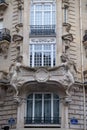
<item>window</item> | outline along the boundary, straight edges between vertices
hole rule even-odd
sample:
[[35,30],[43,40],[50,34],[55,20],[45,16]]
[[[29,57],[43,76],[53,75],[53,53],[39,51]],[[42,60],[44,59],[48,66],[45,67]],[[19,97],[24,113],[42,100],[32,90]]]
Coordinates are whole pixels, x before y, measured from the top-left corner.
[[30,12],[31,14],[30,17],[31,15],[30,19],[31,17],[30,25],[55,25],[55,9],[56,11],[55,3],[51,2],[53,3],[48,3],[44,2],[46,3],[37,3],[31,4],[31,12]]
[[52,66],[50,67],[55,66],[55,44],[31,44],[30,47],[30,66],[32,67],[47,66]]
[[44,94],[38,93],[32,93],[34,94],[30,94],[27,99],[27,115],[25,119],[25,123],[28,124],[33,124],[31,123],[35,124],[33,123],[38,124],[60,124],[59,111],[59,96],[55,94],[51,93],[45,93],[47,94],[42,93]]

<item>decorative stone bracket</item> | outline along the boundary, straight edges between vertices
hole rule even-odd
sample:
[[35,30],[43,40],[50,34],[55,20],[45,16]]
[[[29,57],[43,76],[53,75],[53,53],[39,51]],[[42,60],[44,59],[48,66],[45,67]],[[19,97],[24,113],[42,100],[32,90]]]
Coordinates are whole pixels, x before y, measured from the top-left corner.
[[73,41],[73,37],[72,34],[65,34],[67,35],[63,35],[62,38],[63,40],[71,42]]
[[71,27],[71,24],[67,23],[63,23],[63,30],[64,34],[65,34],[70,31]]
[[17,32],[19,32],[22,27],[23,27],[23,23],[20,23],[15,26]]
[[24,1],[22,0],[17,0],[18,2],[18,9],[21,9],[19,10],[23,9],[23,5]]
[[69,0],[62,0],[63,6],[64,9],[65,7],[68,8],[69,6]]
[[23,37],[17,34],[14,34],[13,37],[13,41],[18,42],[18,41],[22,41],[23,39]]

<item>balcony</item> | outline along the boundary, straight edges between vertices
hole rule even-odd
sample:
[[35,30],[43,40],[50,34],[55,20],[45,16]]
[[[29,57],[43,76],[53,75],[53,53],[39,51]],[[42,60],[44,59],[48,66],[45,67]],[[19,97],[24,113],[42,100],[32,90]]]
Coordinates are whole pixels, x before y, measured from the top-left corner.
[[41,36],[56,36],[55,27],[55,25],[30,25],[30,37]]
[[39,117],[33,117],[35,118],[29,117],[25,117],[24,119],[25,123],[24,121],[25,125],[30,125],[34,124],[32,125],[36,124],[34,125],[39,124],[46,125],[44,124],[55,125],[59,125],[60,127],[61,122],[61,118],[59,117],[52,117],[54,118],[50,117],[45,117],[47,118],[43,117],[45,118]]
[[6,0],[0,0],[0,10],[4,10],[3,11],[7,8],[8,4],[4,1]]
[[4,40],[8,42],[12,42],[11,41],[10,31],[8,29],[4,28],[2,29],[0,29],[0,42],[4,41]]

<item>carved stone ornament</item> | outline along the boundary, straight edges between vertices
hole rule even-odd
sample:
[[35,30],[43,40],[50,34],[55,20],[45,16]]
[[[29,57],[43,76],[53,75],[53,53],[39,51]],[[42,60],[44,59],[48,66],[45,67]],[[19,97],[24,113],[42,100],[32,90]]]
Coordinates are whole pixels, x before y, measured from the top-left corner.
[[9,71],[8,77],[9,77],[10,84],[14,90],[14,99],[18,101],[16,102],[20,102],[21,100],[20,101],[21,97],[20,99],[20,93],[23,89],[22,88],[27,82],[29,83],[37,81],[37,82],[42,83],[46,83],[52,81],[50,82],[55,82],[59,84],[60,84],[61,88],[63,88],[66,94],[66,97],[71,98],[71,95],[69,91],[70,91],[73,86],[74,82],[74,76],[73,72],[75,68],[74,67],[73,63],[72,63],[65,57],[62,56],[62,64],[61,62],[60,66],[52,68],[41,67],[37,68],[31,68],[23,65],[22,62],[22,58],[24,57],[20,56],[16,59],[16,62],[10,66]]
[[23,26],[23,23],[19,23],[15,25],[16,30],[18,33]]
[[85,30],[85,35],[83,37],[83,45],[85,49],[85,53],[87,58],[87,30]]
[[70,31],[71,27],[71,24],[67,23],[63,23],[64,31],[65,29],[66,33]]
[[47,70],[43,68],[41,68],[37,70],[35,74],[35,79],[39,82],[45,82],[49,79],[49,75]]
[[23,39],[23,37],[19,35],[15,34],[13,36],[13,41],[18,42],[18,41],[22,41]]
[[3,42],[0,42],[0,53],[6,58],[8,54],[9,42],[5,41],[1,41]]
[[67,35],[63,35],[62,38],[62,39],[66,41],[66,40],[70,42],[74,41],[73,40],[73,38],[72,34],[65,34]]

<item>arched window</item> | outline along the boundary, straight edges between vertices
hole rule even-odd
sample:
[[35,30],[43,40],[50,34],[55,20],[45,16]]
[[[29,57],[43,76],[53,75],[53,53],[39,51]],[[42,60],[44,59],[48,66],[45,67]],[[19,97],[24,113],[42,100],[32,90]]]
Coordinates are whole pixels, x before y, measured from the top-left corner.
[[59,113],[59,96],[55,94],[51,93],[32,93],[34,94],[30,94],[27,99],[27,114],[25,119],[25,123],[28,124],[60,124]]

